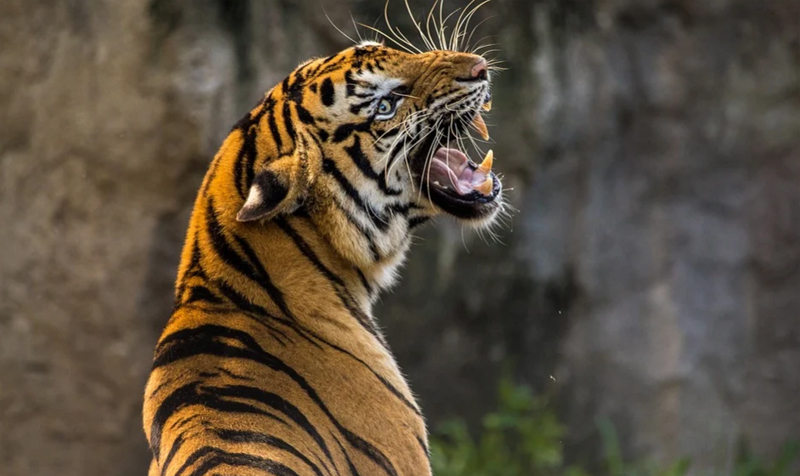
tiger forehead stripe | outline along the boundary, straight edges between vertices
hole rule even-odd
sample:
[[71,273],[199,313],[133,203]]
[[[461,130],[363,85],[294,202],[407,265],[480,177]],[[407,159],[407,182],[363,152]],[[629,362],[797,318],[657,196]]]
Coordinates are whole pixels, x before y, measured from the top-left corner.
[[[433,51],[400,51],[369,41],[327,57],[305,61],[271,89],[253,110],[235,125],[215,156],[197,194],[176,279],[173,312],[157,344],[145,394],[143,425],[153,456],[150,475],[169,476],[263,473],[304,476],[432,476],[424,417],[384,338],[372,309],[381,292],[394,284],[417,229],[438,215],[448,215],[469,226],[487,230],[503,213],[503,187],[494,170],[499,158],[480,150],[489,131],[483,118],[491,98],[489,62],[481,56],[446,47]],[[474,9],[458,20],[456,38],[462,38]]]

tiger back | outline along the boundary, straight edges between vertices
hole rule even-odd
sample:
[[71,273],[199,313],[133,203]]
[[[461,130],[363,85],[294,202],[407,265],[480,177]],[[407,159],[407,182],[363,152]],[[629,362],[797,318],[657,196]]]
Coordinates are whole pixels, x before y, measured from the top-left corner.
[[393,284],[416,227],[443,213],[474,227],[490,226],[503,208],[502,187],[492,168],[491,152],[479,163],[468,159],[462,143],[475,133],[488,137],[480,109],[490,108],[490,72],[485,59],[477,55],[441,50],[413,54],[365,42],[334,55],[304,63],[264,96],[263,100],[234,127],[211,164],[194,204],[176,283],[175,308],[156,347],[152,371],[145,391],[144,428],[153,453],[151,475],[187,475],[422,476],[431,474],[424,418],[373,317],[372,306],[380,292]]

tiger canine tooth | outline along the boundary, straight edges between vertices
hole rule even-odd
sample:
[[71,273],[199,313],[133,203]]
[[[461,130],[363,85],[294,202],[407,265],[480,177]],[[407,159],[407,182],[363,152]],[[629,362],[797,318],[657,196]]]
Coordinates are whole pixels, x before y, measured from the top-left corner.
[[490,100],[482,105],[483,110],[488,112],[491,111],[492,107],[492,101]]
[[491,176],[490,176],[481,184],[474,188],[486,197],[491,194],[493,190],[494,186],[493,180]]
[[490,137],[488,131],[486,124],[480,113],[477,113],[473,119],[472,124],[477,130],[481,136],[483,140],[489,140]]
[[479,166],[477,170],[487,175],[492,169],[493,163],[493,150],[489,150],[486,155],[482,163]]

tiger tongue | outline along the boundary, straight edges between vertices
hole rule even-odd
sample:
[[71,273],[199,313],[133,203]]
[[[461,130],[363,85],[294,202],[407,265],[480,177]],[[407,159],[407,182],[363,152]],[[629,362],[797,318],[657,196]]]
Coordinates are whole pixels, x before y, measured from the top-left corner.
[[434,185],[453,190],[460,195],[466,195],[476,190],[485,195],[489,195],[493,188],[493,180],[490,175],[494,155],[490,151],[480,166],[476,170],[469,166],[469,161],[466,155],[457,149],[441,148],[435,154],[430,164],[429,181]]

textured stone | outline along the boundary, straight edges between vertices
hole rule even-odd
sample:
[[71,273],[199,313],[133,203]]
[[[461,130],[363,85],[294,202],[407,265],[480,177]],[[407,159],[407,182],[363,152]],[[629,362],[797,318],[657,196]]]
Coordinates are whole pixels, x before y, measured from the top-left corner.
[[[688,0],[497,0],[482,31],[495,34],[509,68],[496,79],[495,108],[489,117],[496,155],[516,212],[512,224],[498,231],[502,245],[465,232],[445,219],[424,233],[395,292],[386,296],[376,311],[432,422],[456,413],[475,419],[492,405],[499,371],[511,360],[520,379],[558,395],[558,409],[571,427],[567,441],[571,457],[590,462],[597,456],[596,417],[610,417],[620,431],[626,453],[668,459],[688,454],[707,467],[726,468],[740,440],[769,455],[788,437],[800,438],[800,192],[800,5],[797,1]],[[169,313],[175,268],[193,197],[210,158],[232,123],[302,59],[335,51],[349,43],[329,24],[317,1],[269,2],[214,0],[73,0],[69,2],[6,0],[0,6],[0,301],[0,455],[7,475],[145,474],[148,456],[140,426],[141,396],[154,342]],[[349,32],[350,15],[369,24],[383,13],[381,3],[352,0],[324,6],[335,23]]]

